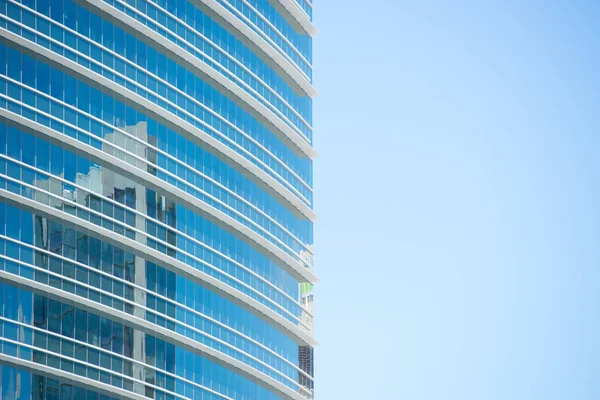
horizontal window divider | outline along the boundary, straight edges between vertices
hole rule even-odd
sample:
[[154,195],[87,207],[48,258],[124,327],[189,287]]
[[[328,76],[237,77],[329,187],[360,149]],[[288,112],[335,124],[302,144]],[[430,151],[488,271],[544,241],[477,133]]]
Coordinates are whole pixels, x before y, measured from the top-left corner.
[[[149,234],[135,227],[126,224],[111,217],[107,216],[88,207],[82,205],[74,201],[69,200],[61,196],[39,188],[27,183],[4,174],[0,174],[0,179],[4,179],[20,185],[24,186],[48,196],[55,198],[62,202],[83,210],[87,212],[109,221],[122,227],[124,231],[127,230],[132,231],[175,251],[205,266],[244,287],[275,306],[303,325],[308,328],[301,320],[285,308],[266,295],[235,277],[213,266],[207,262],[171,244]],[[172,258],[176,257],[168,256]]]
[[45,365],[0,353],[0,363],[14,367],[18,369],[23,369],[33,373],[38,373],[58,379],[65,379],[72,383],[72,384],[99,391],[110,396],[114,395],[135,400],[148,400],[148,397],[95,380],[75,374],[49,367]]
[[[264,387],[268,390],[272,390],[284,398],[294,400],[304,400],[313,393],[298,383],[300,391],[307,392],[307,397],[271,377],[234,358],[170,330],[151,323],[140,318],[67,292],[55,289],[49,286],[0,270],[0,280],[8,281],[28,290],[57,300],[62,303],[67,303],[79,308],[97,313],[110,319],[139,330],[195,353],[230,369]],[[127,380],[131,378],[126,376]]]
[[[309,70],[313,69],[311,64],[305,57],[297,47],[287,39],[284,34],[279,31],[265,16],[254,7],[246,0],[241,0],[247,8],[251,10],[266,24],[286,43],[301,60],[305,63]],[[282,50],[283,52],[287,54],[281,47],[277,45],[269,35],[253,23],[247,16],[243,15],[239,10],[235,9],[237,14],[242,18],[262,32],[263,32],[265,36],[265,41],[268,38],[269,43],[273,46],[276,46]]]
[[[119,54],[111,50],[76,31],[57,22],[43,15],[38,12],[12,0],[8,0],[13,4],[27,11],[72,34],[107,53],[129,65],[161,83],[183,96],[189,101],[197,105],[231,128],[251,142],[299,180],[303,185],[308,186],[293,170],[256,140],[218,113],[175,86]],[[69,47],[65,44],[30,27],[20,22],[10,20],[12,23],[37,35],[79,56],[144,91],[149,92],[145,86],[118,72],[111,69],[102,63],[76,50]],[[189,116],[195,121],[224,139],[241,150],[254,159],[266,168],[271,169],[268,165],[223,133],[166,98],[162,97],[163,101],[183,113]],[[118,12],[143,28],[151,36],[158,35],[158,40],[157,44],[163,43],[166,39],[156,33],[130,17],[122,13]],[[176,56],[181,52],[171,52]],[[6,16],[0,15],[0,17],[8,19]],[[158,97],[158,93],[152,95]],[[123,30],[128,30],[126,26]],[[188,65],[193,65],[186,61]],[[274,174],[280,175],[273,171]],[[174,43],[173,46],[178,47]],[[281,176],[280,178],[285,181]]]
[[[270,243],[269,241],[240,222],[211,205],[200,199],[172,185],[168,185],[171,191],[166,190],[160,183],[167,184],[163,180],[136,167],[131,168],[130,164],[111,155],[80,142],[82,147],[97,150],[101,156],[99,164],[113,171],[117,169],[126,176],[133,180],[146,178],[145,182],[158,192],[166,194],[168,196],[173,195],[178,198],[178,194],[186,194],[185,198],[181,200],[185,206],[186,205],[223,228],[242,240],[249,239],[257,242],[256,238],[261,238],[267,240],[266,244]],[[61,123],[73,129],[80,131],[80,129],[49,114],[40,111],[4,95],[0,94],[0,98],[19,104],[24,107],[30,108],[50,119],[57,120]],[[299,258],[296,262],[300,263],[301,256],[287,245],[282,244],[284,248]],[[116,162],[123,163],[130,166],[130,170],[125,170],[114,166]],[[54,137],[60,140],[69,138],[68,136],[58,132]],[[235,233],[242,228],[248,229],[243,231],[244,237],[240,237]],[[276,248],[288,255],[292,260],[294,257],[276,245],[272,243]],[[129,153],[132,157],[136,156],[119,148],[122,153]],[[152,181],[147,181],[148,177],[152,177]],[[0,116],[4,111],[0,110]],[[257,244],[262,245],[259,241]]]
[[[247,67],[211,40],[199,32],[194,28],[178,17],[160,6],[160,5],[149,0],[143,0],[145,1],[171,18],[175,20],[180,24],[208,43],[221,54],[233,62],[239,67],[245,71],[260,83],[290,109],[301,121],[304,125],[312,131],[312,127],[301,115],[296,109],[292,106],[278,93]],[[135,13],[151,21],[158,26],[178,37],[178,39],[185,43],[189,46],[196,49],[202,55],[213,60],[220,65],[216,60],[176,33],[160,24],[134,7],[120,0],[113,0],[116,2]],[[227,68],[223,66],[228,73],[241,84],[268,102],[268,101],[254,89]]]
[[[168,225],[143,213],[138,210],[128,207],[123,204],[116,201],[77,184],[43,170],[2,154],[0,154],[0,158],[10,161],[37,172],[51,178],[88,193],[91,195],[101,199],[143,218],[148,221],[164,228],[189,240],[210,251],[214,254],[237,266],[269,286],[296,304],[301,309],[311,316],[313,315],[298,302],[298,301],[263,277],[237,261],[206,244],[174,227]],[[122,225],[126,229],[140,229],[126,224],[121,221],[115,220],[111,217],[103,214],[98,214],[105,218]],[[142,230],[140,233],[149,238],[158,242],[166,243]],[[88,209],[90,208],[74,202],[78,207]],[[56,195],[58,199],[68,201],[68,199]],[[38,191],[44,192],[44,190],[31,185]],[[211,266],[217,271],[223,272],[216,267]],[[21,180],[16,182],[23,183]],[[187,254],[187,252],[180,250],[181,251]],[[234,278],[229,276],[227,278]]]
[[[125,154],[163,173],[180,182],[191,189],[199,192],[203,195],[218,203],[256,227],[288,249],[289,251],[294,252],[294,250],[284,243],[272,233],[255,221],[248,217],[238,210],[211,195],[204,190],[156,164],[152,163],[146,159],[123,148],[101,137],[96,136],[78,127],[47,113],[5,95],[0,94],[0,98],[3,98],[32,110],[73,129],[95,140],[113,148],[117,151]],[[160,154],[178,164],[193,171],[204,179],[217,186],[265,217],[283,231],[306,251],[312,255],[313,251],[298,238],[274,219],[239,195],[211,178],[182,162],[178,159],[138,138],[95,117],[88,113],[83,112],[76,108],[62,101],[53,98],[35,89],[25,85],[9,77],[0,75],[0,79],[4,79],[27,90],[31,91],[61,105],[98,122],[123,135]],[[132,166],[137,168],[137,164]]]
[[308,0],[297,0],[297,2],[301,2],[306,3],[312,10],[313,6],[312,1]]
[[[282,53],[266,41],[256,32],[226,8],[215,0],[188,0],[194,5],[202,10],[220,25],[232,33],[261,58],[274,69],[274,71],[292,86],[300,95],[315,96],[318,94],[314,88],[307,74],[302,71],[291,61],[289,56],[285,57]],[[78,1],[99,1],[97,0],[75,0]]]
[[[307,72],[305,72],[300,63],[297,62],[280,46],[265,32],[261,29],[235,7],[229,3],[225,2],[226,5],[218,3],[237,18],[243,22],[264,41],[275,50],[299,72],[310,82],[310,78]],[[312,72],[312,65],[306,61],[304,64],[308,70]],[[297,51],[294,46],[290,46],[293,50]]]
[[[69,277],[42,268],[29,263],[0,254],[0,258],[10,262],[16,263],[28,268],[65,280],[75,285],[79,285],[89,290],[93,290],[112,298],[140,309],[147,313],[151,313],[181,326],[218,343],[258,363],[287,380],[296,385],[301,385],[280,371],[261,360],[237,347],[217,337],[211,335],[197,328],[180,321],[175,318],[152,309],[147,306],[114,294]],[[311,381],[314,381],[312,377],[293,364],[276,353],[271,353],[276,357],[292,367]],[[204,318],[207,318],[203,314],[197,313]],[[264,346],[259,344],[259,346],[267,350]],[[156,296],[157,294],[150,292],[151,294]],[[232,332],[238,333],[230,328]],[[57,290],[65,291],[62,288]],[[216,320],[210,322],[216,322],[220,325]],[[212,346],[204,345],[210,347]]]
[[[0,336],[0,341],[7,342],[18,346],[22,346],[34,351],[40,352],[52,356],[72,362],[74,364],[80,364],[88,367],[93,368],[111,375],[137,383],[174,396],[181,399],[187,399],[186,397],[161,387],[115,371],[71,357],[66,356],[62,354],[54,352],[19,341]],[[188,381],[186,379],[159,369],[154,368],[144,363],[130,359],[107,350],[90,345],[86,343],[85,346],[108,353],[112,356],[123,358],[136,364],[153,369],[168,376],[174,376],[184,381]],[[211,389],[205,387],[201,385],[190,382],[186,382],[218,396],[223,399],[228,400],[235,400]],[[1,317],[0,320],[2,320],[37,331],[36,327]],[[44,333],[74,342],[80,342],[63,335],[40,329]]]
[[[103,271],[52,252],[8,237],[0,234],[0,239],[9,241],[47,255],[49,257],[53,257],[87,270],[117,281],[134,289],[136,289],[148,295],[154,296],[164,301],[172,304],[220,326],[243,339],[248,341],[261,348],[283,361],[292,367],[299,368],[280,354],[269,348],[265,345],[255,340],[225,324],[183,304],[138,285]],[[0,254],[0,257],[40,271],[48,274],[52,274],[97,291],[118,299],[120,301],[129,302],[136,306],[144,306],[139,304],[113,294],[72,279],[60,274],[54,273],[38,266],[5,256]],[[165,315],[155,310],[150,309],[145,306],[142,308],[160,316]],[[302,370],[298,370],[308,378],[312,380],[313,378]],[[177,322],[189,326],[181,321]]]
[[318,345],[309,332],[292,323],[288,320],[265,305],[259,302],[248,295],[209,275],[167,255],[138,242],[82,219],[5,190],[0,188],[0,198],[19,208],[24,208],[50,219],[58,220],[63,224],[73,227],[103,241],[115,243],[120,247],[158,265],[187,278],[214,291],[244,308],[278,328],[299,344],[311,346]]
[[230,162],[244,175],[252,179],[285,205],[289,205],[290,210],[299,216],[301,215],[312,220],[316,219],[314,212],[286,187],[248,160],[240,155],[235,151],[188,122],[178,117],[170,118],[167,114],[174,116],[164,109],[135,93],[131,92],[125,97],[122,86],[102,76],[83,67],[76,63],[0,27],[0,35],[36,58],[45,60],[60,68],[66,68],[85,81],[101,89],[108,90],[113,96],[121,101],[132,103],[143,110],[143,112],[154,118],[159,120],[165,125],[194,141],[214,154]]
[[[282,15],[285,15],[291,24],[297,31],[306,33],[314,37],[318,32],[317,28],[313,25],[311,18],[305,10],[296,2],[298,0],[269,0],[269,2],[273,4],[275,8],[279,10]],[[305,1],[309,6],[312,10],[312,2]]]
[[[232,217],[192,195],[172,185],[166,190],[164,181],[149,173],[136,168],[131,168],[131,164],[119,159],[93,147],[71,138],[66,135],[49,130],[54,133],[45,136],[51,136],[63,143],[70,144],[78,150],[87,153],[102,165],[109,166],[111,170],[118,169],[120,173],[134,180],[141,180],[148,186],[156,191],[177,198],[180,203],[212,221],[231,233],[250,244],[266,256],[274,258],[274,261],[285,269],[299,281],[305,280],[310,281],[313,276],[309,269],[302,266],[305,262],[299,255],[292,251],[298,257],[297,259],[276,245]],[[4,109],[0,109],[0,116],[16,115]],[[41,126],[36,122],[30,122],[27,126]],[[68,122],[60,121],[68,126]],[[47,112],[45,116],[52,117]],[[8,97],[11,101],[19,102]],[[4,95],[0,95],[3,98],[8,98]]]
[[[228,79],[224,79],[222,74],[203,61],[185,51],[181,51],[180,47],[128,15],[101,0],[84,0],[94,5],[99,12],[113,19],[116,25],[131,33],[136,33],[139,38],[158,46],[172,58],[179,61],[187,67],[193,70],[211,85],[216,86],[230,95],[235,103],[248,111],[273,133],[297,155],[301,157],[315,158],[316,154],[308,139],[298,128],[294,129],[272,111],[249,94],[241,89],[234,83]],[[216,112],[215,117],[222,120],[225,124],[238,131],[237,127]],[[205,109],[206,107],[188,95],[190,101],[195,102]],[[242,132],[241,134],[246,136],[250,142],[256,140]],[[173,90],[181,92],[178,88],[173,87]],[[214,113],[214,110],[207,109],[208,112]],[[154,76],[153,79],[163,80]],[[176,109],[180,107],[173,105]],[[168,87],[172,85],[167,83]]]

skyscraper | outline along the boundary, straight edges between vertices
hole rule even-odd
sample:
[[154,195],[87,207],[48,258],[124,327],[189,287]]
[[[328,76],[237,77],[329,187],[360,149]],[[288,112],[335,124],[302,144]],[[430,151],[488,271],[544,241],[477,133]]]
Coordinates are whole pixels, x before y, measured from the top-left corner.
[[310,0],[0,0],[0,283],[0,366],[2,399],[313,399],[313,265],[312,122],[312,37],[315,33]]

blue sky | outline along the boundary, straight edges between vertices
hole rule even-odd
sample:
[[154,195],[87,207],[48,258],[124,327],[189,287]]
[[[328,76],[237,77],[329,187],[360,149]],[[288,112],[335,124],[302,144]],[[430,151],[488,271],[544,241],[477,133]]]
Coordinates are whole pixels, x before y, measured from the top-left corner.
[[414,1],[372,0],[368,2],[319,0],[315,2],[315,22],[320,32],[314,43],[315,84],[321,95],[315,100],[315,142],[320,158],[315,162],[316,244],[316,272],[321,280],[316,289],[317,338],[321,344],[316,353],[317,399],[570,399],[599,399],[600,395],[600,29],[600,5],[593,1]]

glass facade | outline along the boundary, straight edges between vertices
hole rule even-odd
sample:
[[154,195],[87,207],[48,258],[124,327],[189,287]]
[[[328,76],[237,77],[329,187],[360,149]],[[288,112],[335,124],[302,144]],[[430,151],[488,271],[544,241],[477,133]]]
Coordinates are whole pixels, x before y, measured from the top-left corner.
[[[290,14],[282,11],[292,4],[310,24],[313,4],[307,1],[233,0],[0,0],[0,273],[0,367],[2,399],[314,399],[313,314],[313,222],[304,210],[313,206],[311,155],[289,144],[300,140],[312,146],[312,98],[291,83],[301,75],[304,87],[312,84],[312,38]],[[185,54],[212,72],[210,82],[195,65],[179,63],[169,51]],[[275,60],[259,49],[267,46],[279,54]]]

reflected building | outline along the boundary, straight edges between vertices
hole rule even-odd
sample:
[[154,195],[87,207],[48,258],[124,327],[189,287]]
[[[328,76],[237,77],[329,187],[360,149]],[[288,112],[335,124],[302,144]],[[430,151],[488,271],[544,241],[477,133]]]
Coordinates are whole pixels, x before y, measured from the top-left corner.
[[312,5],[309,0],[125,1],[117,0],[8,1],[0,5],[0,225],[0,399],[314,399],[313,273],[312,138],[312,34]]

